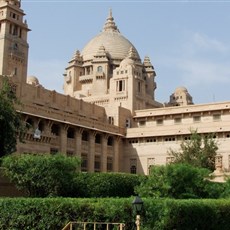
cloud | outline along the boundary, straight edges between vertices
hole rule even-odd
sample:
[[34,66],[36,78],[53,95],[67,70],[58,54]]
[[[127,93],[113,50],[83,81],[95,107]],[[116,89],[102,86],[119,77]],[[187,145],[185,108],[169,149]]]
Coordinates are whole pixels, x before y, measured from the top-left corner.
[[192,41],[191,39],[192,44],[191,44],[193,48],[202,49],[211,51],[222,52],[226,52],[230,49],[225,44],[220,41],[216,40],[215,38],[211,38],[206,35],[195,32],[192,37]]
[[229,66],[225,63],[214,61],[207,59],[181,59],[177,61],[177,66],[181,71],[181,78],[184,79],[184,82],[189,84],[190,85],[206,84],[207,85],[218,83],[230,83],[230,70]]
[[161,57],[160,63],[163,68],[169,69],[170,72],[178,74],[178,76],[172,76],[181,82],[178,84],[193,85],[191,86],[202,84],[209,85],[219,83],[230,83],[230,69],[229,65],[230,61],[229,45],[217,40],[218,39],[211,38],[206,35],[195,32],[196,33],[187,33],[187,35],[174,52],[169,52],[167,57]]

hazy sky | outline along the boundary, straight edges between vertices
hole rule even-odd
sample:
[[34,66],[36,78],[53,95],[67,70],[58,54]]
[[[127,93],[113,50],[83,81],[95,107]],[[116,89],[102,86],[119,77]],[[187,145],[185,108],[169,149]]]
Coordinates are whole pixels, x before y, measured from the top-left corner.
[[129,1],[121,0],[107,1],[47,0],[22,0],[22,7],[26,14],[25,18],[31,30],[28,35],[30,48],[29,52],[28,75],[35,75],[44,87],[50,89],[62,92],[63,80],[63,74],[68,63],[77,49],[81,51],[88,42],[101,31],[111,8],[115,22],[122,34],[131,41],[138,51],[142,60],[145,56],[149,56],[157,74],[156,79],[157,84],[156,99],[161,102],[169,102],[169,96],[180,86],[185,86],[188,90],[196,104],[230,100],[230,1],[163,1]]

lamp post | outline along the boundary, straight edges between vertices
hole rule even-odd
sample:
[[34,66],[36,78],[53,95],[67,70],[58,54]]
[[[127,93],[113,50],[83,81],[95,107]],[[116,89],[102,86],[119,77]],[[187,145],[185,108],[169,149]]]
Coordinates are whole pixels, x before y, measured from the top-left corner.
[[136,219],[135,223],[137,228],[135,229],[140,230],[140,213],[143,207],[143,203],[142,199],[138,196],[136,196],[133,201],[132,203],[134,211],[135,211],[136,215]]

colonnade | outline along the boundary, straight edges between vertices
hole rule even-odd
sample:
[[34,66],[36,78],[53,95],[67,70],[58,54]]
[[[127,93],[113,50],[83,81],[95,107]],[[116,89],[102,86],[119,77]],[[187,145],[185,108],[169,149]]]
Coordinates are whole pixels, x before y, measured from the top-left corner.
[[[45,144],[47,147],[47,152],[52,153],[59,152],[63,154],[69,155],[78,156],[84,160],[84,167],[82,167],[82,171],[95,172],[95,171],[102,172],[106,172],[111,171],[116,172],[120,171],[120,147],[119,143],[121,138],[118,135],[110,133],[106,133],[99,130],[95,130],[87,127],[80,127],[73,124],[68,124],[64,122],[59,122],[52,120],[36,117],[31,117],[27,115],[24,119],[28,127],[28,131],[32,135],[24,141],[31,142],[34,146],[34,150],[39,149],[39,145]],[[35,138],[34,134],[35,130],[39,130],[40,135]]]

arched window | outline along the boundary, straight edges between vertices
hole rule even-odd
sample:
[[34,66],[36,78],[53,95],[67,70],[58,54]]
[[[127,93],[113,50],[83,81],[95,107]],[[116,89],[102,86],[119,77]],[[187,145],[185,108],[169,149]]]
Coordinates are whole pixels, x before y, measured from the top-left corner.
[[101,135],[100,134],[96,134],[95,139],[95,143],[100,144],[101,142]]
[[130,173],[132,174],[136,174],[136,172],[137,170],[135,165],[132,165],[130,168]]
[[69,127],[71,128],[68,128],[67,133],[67,138],[74,138],[75,137],[75,133],[73,128]]
[[38,125],[38,129],[41,131],[44,131],[44,128],[45,126],[43,121],[40,121]]
[[28,118],[26,121],[26,128],[28,128],[28,129],[33,127],[34,122],[33,121],[31,118]]
[[97,68],[97,72],[102,72],[103,70],[102,66],[98,66]]
[[89,139],[89,135],[87,131],[83,131],[82,134],[82,140],[84,141],[88,141]]
[[113,146],[113,137],[109,136],[108,139],[107,145],[109,146]]
[[59,125],[55,124],[53,124],[51,128],[51,133],[56,134],[54,135],[59,136],[60,132],[60,128]]

